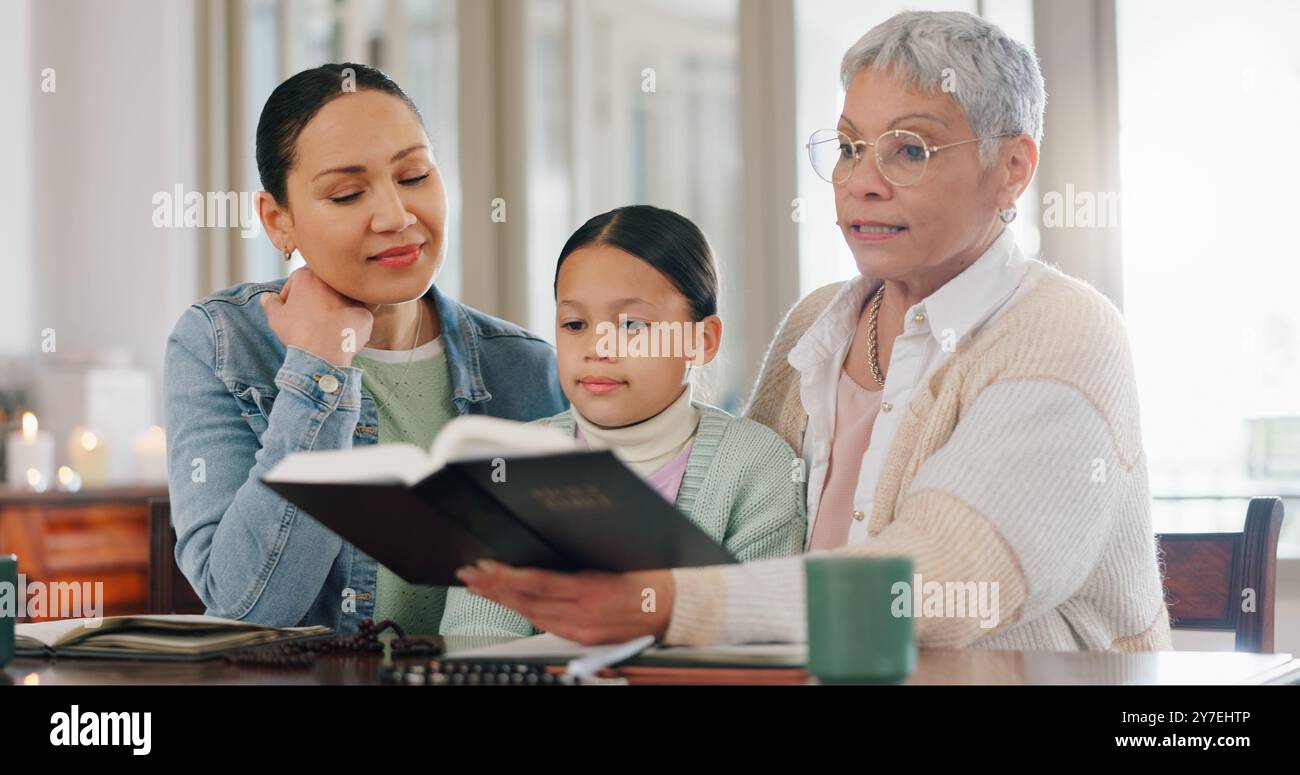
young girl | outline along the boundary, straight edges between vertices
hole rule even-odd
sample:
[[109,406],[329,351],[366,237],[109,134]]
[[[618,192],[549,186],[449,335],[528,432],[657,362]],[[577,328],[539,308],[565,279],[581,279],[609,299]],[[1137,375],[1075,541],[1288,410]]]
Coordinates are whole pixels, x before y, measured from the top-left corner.
[[[571,404],[569,411],[538,421],[572,435],[590,449],[609,449],[703,530],[743,562],[802,552],[806,531],[804,484],[796,454],[776,433],[759,424],[692,400],[691,375],[695,369],[715,359],[723,330],[717,311],[718,280],[711,250],[702,232],[689,220],[673,212],[647,206],[629,206],[593,217],[568,240],[558,260],[555,282],[557,359],[561,385]],[[536,632],[529,622],[512,610],[456,587],[450,589],[440,633],[459,635],[530,635]]]

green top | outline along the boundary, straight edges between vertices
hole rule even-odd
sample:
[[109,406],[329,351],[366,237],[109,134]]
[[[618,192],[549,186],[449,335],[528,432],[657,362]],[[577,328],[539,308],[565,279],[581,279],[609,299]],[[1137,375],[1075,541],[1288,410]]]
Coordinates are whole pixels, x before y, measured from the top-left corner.
[[[438,350],[434,357],[410,361],[409,370],[404,360],[399,363],[391,363],[357,355],[352,363],[363,370],[362,387],[380,406],[378,443],[410,443],[427,450],[442,427],[458,415],[451,401],[451,380],[445,351]],[[394,619],[408,634],[437,634],[445,605],[447,587],[410,584],[384,565],[377,563],[374,620]],[[401,380],[395,395],[392,388]]]
[[[807,529],[804,476],[801,462],[789,445],[770,429],[752,420],[733,416],[718,408],[692,401],[701,416],[675,505],[682,513],[742,562],[802,553]],[[449,588],[441,635],[534,635],[537,631],[523,616],[490,600],[469,594],[464,587]],[[537,421],[573,436],[576,424],[571,410]]]

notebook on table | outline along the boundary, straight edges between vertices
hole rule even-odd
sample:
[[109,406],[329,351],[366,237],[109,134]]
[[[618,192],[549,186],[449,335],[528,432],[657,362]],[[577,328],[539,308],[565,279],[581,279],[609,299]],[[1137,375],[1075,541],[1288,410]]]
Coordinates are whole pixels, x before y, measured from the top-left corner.
[[[623,663],[627,665],[669,667],[765,668],[803,668],[808,660],[806,643],[773,643],[706,646],[677,646],[653,645]],[[513,661],[547,664],[565,664],[572,659],[589,656],[610,648],[606,645],[586,646],[550,633],[541,633],[477,647],[450,651],[444,659],[472,661],[476,660]]]
[[136,615],[95,618],[66,619],[15,625],[15,653],[20,656],[94,657],[145,660],[174,660],[187,661],[217,658],[232,650],[276,643],[325,637],[333,634],[333,630],[323,626],[293,627],[275,627],[204,615]]
[[[771,643],[709,646],[705,647],[653,645],[633,656],[600,671],[601,677],[622,678],[637,684],[803,684],[808,682],[806,643]],[[436,661],[452,674],[464,665],[498,666],[516,672],[530,667],[558,674],[571,660],[599,654],[611,646],[585,646],[549,633],[540,634],[477,647],[452,650]]]

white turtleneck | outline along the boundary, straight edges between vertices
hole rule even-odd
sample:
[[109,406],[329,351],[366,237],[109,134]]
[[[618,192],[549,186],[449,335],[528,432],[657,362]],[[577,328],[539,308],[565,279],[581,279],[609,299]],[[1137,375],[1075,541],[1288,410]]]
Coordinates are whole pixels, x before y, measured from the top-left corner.
[[650,476],[678,455],[693,439],[699,424],[699,412],[691,403],[691,389],[689,384],[673,403],[654,416],[632,425],[616,428],[606,428],[593,424],[579,413],[576,407],[571,408],[575,422],[591,449],[609,449],[632,470],[644,477]]

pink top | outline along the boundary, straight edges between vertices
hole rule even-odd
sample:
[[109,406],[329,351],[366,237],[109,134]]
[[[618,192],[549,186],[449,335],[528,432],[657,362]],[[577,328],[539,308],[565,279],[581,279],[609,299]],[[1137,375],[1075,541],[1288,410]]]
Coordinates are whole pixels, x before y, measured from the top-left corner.
[[881,405],[882,390],[869,391],[854,381],[845,370],[841,368],[838,385],[831,455],[808,551],[837,548],[846,544],[851,524],[855,517],[854,496],[858,485],[863,457],[869,445],[872,430]]
[[[680,488],[693,446],[692,440],[675,456],[647,478],[648,483],[669,503],[674,505]],[[581,428],[575,428],[575,439],[585,448],[589,446]]]

